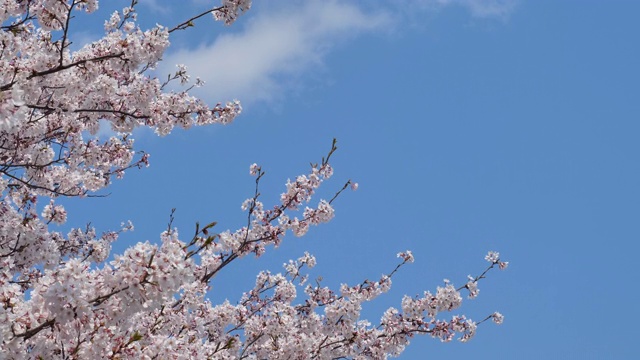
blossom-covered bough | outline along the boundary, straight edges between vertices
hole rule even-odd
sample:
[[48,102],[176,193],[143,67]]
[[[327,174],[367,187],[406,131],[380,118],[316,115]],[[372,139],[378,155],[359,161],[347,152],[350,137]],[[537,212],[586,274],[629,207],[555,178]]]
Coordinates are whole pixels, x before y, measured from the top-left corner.
[[[163,81],[150,74],[169,45],[169,33],[193,27],[193,22],[208,13],[229,25],[252,5],[249,0],[222,0],[222,4],[170,28],[159,26],[144,31],[136,24],[135,1],[105,21],[105,36],[72,52],[70,48],[74,13],[96,11],[98,0],[0,0],[0,191],[0,351],[6,359],[170,358],[219,359],[331,359],[340,358],[379,359],[400,354],[413,336],[424,333],[448,342],[457,336],[466,341],[475,334],[477,323],[460,315],[441,320],[440,315],[460,307],[463,289],[473,298],[478,294],[477,284],[491,268],[507,266],[494,251],[487,254],[488,269],[458,288],[447,282],[433,293],[403,298],[401,309],[388,309],[376,324],[360,319],[361,305],[387,291],[398,268],[414,259],[410,251],[399,253],[400,265],[379,279],[333,290],[307,278],[303,269],[315,266],[315,258],[310,253],[287,263],[283,274],[259,273],[255,285],[235,303],[212,304],[207,297],[212,279],[230,263],[248,255],[261,256],[269,245],[278,246],[287,232],[302,237],[311,226],[330,221],[334,217],[333,202],[345,189],[358,187],[349,180],[332,199],[307,207],[314,193],[333,172],[329,160],[336,149],[335,140],[328,155],[307,173],[289,181],[279,203],[268,208],[259,200],[259,183],[265,172],[255,163],[249,170],[256,178],[256,194],[241,205],[247,213],[247,225],[235,231],[214,232],[215,223],[196,227],[195,234],[185,242],[170,224],[158,243],[137,243],[120,255],[110,255],[110,244],[132,225],[98,236],[92,227],[72,229],[67,235],[50,230],[48,225],[66,223],[66,209],[55,202],[57,198],[94,196],[130,168],[148,166],[148,154],[134,152],[131,132],[138,127],[151,127],[160,135],[169,134],[174,127],[230,123],[242,110],[236,101],[209,106],[186,91],[169,91],[166,85],[175,81],[186,84],[190,81],[184,66]],[[105,141],[95,135],[106,122],[116,134]],[[501,323],[503,316],[496,312],[483,319]]]

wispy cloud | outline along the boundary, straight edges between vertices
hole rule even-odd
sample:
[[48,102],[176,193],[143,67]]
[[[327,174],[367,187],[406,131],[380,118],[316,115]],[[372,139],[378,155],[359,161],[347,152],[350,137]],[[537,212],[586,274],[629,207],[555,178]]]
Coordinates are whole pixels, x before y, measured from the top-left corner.
[[474,17],[485,18],[499,18],[506,19],[514,10],[520,0],[416,0],[416,2],[421,4],[426,7],[437,8],[455,5],[467,8]]
[[[414,15],[454,6],[461,6],[467,9],[473,17],[506,19],[516,6],[518,0],[394,0],[378,2],[375,6],[365,2],[330,0],[305,0],[273,3],[267,7],[249,11],[250,20],[238,32],[221,35],[213,42],[190,48],[171,49],[158,69],[161,77],[175,71],[174,64],[186,64],[191,76],[200,78],[206,82],[205,86],[192,92],[211,102],[239,99],[246,105],[258,102],[277,103],[292,90],[308,87],[308,74],[317,74],[322,67],[325,56],[337,45],[350,41],[365,33],[379,33],[399,30],[409,7]],[[146,0],[150,5],[158,0]]]
[[213,101],[237,98],[242,100],[245,104],[260,101],[269,102],[281,98],[287,90],[287,86],[296,86],[296,80],[311,69],[321,67],[325,56],[332,47],[366,32],[381,31],[390,25],[390,15],[382,12],[368,12],[351,3],[335,1],[310,0],[303,2],[292,2],[285,8],[270,9],[256,14],[239,33],[223,35],[217,38],[213,43],[202,45],[194,49],[183,49],[165,56],[161,73],[168,73],[176,70],[167,66],[179,63],[187,65],[190,75],[199,77],[207,83],[199,95]]
[[145,6],[155,12],[160,13],[166,13],[169,11],[169,7],[165,4],[161,4],[158,0],[139,0],[141,4],[141,5]]

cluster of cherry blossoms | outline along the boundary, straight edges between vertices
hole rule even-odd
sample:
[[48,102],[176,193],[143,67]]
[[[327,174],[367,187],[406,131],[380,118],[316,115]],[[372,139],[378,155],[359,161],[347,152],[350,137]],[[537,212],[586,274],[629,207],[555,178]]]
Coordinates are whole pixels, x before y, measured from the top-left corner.
[[[169,91],[167,84],[176,81],[186,85],[190,81],[186,68],[181,66],[163,82],[151,74],[168,47],[170,33],[193,26],[193,21],[207,14],[229,25],[252,4],[247,0],[223,0],[221,4],[170,29],[159,25],[146,31],[137,26],[136,0],[105,21],[103,37],[72,52],[70,47],[74,14],[79,11],[90,13],[98,8],[98,0],[0,0],[0,260],[0,351],[10,359],[52,358],[177,358],[247,359],[280,358],[318,359],[339,358],[380,359],[400,354],[415,334],[427,334],[447,342],[458,336],[465,342],[475,334],[478,323],[458,314],[445,321],[439,316],[460,307],[465,289],[473,299],[478,293],[478,283],[493,267],[507,268],[497,252],[487,254],[488,268],[458,289],[449,283],[419,297],[404,297],[401,309],[389,308],[375,324],[360,318],[362,305],[390,289],[392,277],[402,265],[415,261],[410,251],[399,253],[400,264],[388,274],[334,291],[317,281],[311,285],[304,269],[314,267],[317,260],[309,253],[284,265],[284,273],[260,272],[253,287],[234,303],[212,304],[207,296],[212,279],[230,263],[248,255],[259,257],[271,246],[279,246],[287,232],[302,237],[311,226],[329,222],[334,216],[333,202],[347,187],[356,190],[359,185],[348,180],[333,198],[310,205],[319,187],[334,174],[329,161],[336,148],[335,140],[328,155],[306,173],[288,181],[278,203],[270,207],[261,202],[258,189],[264,173],[256,163],[250,167],[250,174],[256,177],[255,194],[241,205],[247,213],[247,223],[240,229],[215,232],[216,223],[196,227],[195,235],[185,240],[171,224],[156,243],[137,243],[121,254],[111,254],[111,245],[123,231],[133,230],[132,224],[99,235],[93,227],[75,228],[65,234],[50,229],[50,224],[66,224],[68,211],[55,200],[61,197],[90,197],[132,168],[148,166],[148,154],[135,152],[131,132],[138,127],[150,127],[159,135],[168,135],[175,127],[230,123],[242,110],[237,100],[210,107],[187,91]],[[95,135],[107,123],[115,135],[105,140]],[[496,312],[483,319],[502,324],[503,316]]]

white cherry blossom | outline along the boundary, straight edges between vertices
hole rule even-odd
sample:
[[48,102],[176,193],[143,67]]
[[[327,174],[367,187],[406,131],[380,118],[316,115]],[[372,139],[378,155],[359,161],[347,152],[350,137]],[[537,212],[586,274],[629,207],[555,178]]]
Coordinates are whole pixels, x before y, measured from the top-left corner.
[[[100,233],[92,227],[73,228],[65,234],[53,230],[52,224],[66,224],[68,211],[57,201],[62,197],[90,197],[124,176],[128,169],[147,167],[150,155],[134,150],[133,130],[144,126],[163,136],[177,128],[230,123],[243,111],[239,101],[226,101],[210,106],[187,91],[169,91],[169,82],[192,83],[187,68],[182,65],[164,81],[151,74],[170,44],[171,33],[192,27],[205,14],[230,25],[252,6],[250,0],[227,0],[172,27],[157,25],[147,30],[139,27],[135,1],[104,19],[104,36],[73,51],[70,45],[74,34],[70,29],[78,12],[92,13],[100,6],[98,0],[0,0],[0,244],[0,353],[11,359],[175,358],[180,359],[327,359],[334,358],[381,359],[399,355],[416,335],[426,334],[443,341],[472,339],[482,321],[504,322],[498,311],[478,323],[461,315],[445,315],[461,307],[463,290],[474,298],[478,293],[478,283],[495,266],[507,268],[497,252],[490,252],[485,258],[491,265],[458,289],[450,282],[420,296],[402,298],[400,309],[389,308],[378,321],[361,319],[362,305],[388,292],[399,269],[415,259],[410,250],[398,254],[399,264],[376,279],[343,285],[334,290],[322,284],[322,278],[310,279],[306,269],[316,266],[316,258],[308,253],[284,264],[284,273],[259,272],[253,288],[218,305],[208,299],[212,279],[232,262],[247,257],[254,258],[281,244],[287,233],[302,237],[315,226],[329,222],[335,217],[334,201],[347,187],[356,190],[359,184],[349,181],[330,199],[315,199],[317,190],[334,175],[329,159],[336,149],[335,140],[327,156],[306,172],[288,180],[277,204],[264,204],[260,198],[259,181],[265,174],[256,163],[249,170],[256,180],[255,194],[241,204],[247,220],[240,229],[218,229],[216,222],[196,227],[194,236],[186,237],[170,224],[156,242],[137,242],[120,254],[110,253],[121,232],[133,230],[133,224],[124,222],[119,230]],[[106,140],[97,136],[104,123],[116,133]]]

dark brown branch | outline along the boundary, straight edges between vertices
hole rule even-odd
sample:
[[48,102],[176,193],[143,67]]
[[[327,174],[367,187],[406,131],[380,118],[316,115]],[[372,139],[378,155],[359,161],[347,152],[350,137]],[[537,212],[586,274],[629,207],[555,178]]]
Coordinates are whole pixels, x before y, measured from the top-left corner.
[[222,6],[214,8],[213,8],[193,17],[176,26],[167,32],[171,33],[177,30],[183,30],[193,26],[193,21],[194,21],[208,14],[221,10],[224,7]]
[[49,320],[34,328],[25,331],[25,332],[13,335],[16,337],[23,337],[25,341],[26,340],[27,340],[34,336],[39,332],[48,327],[54,328],[53,327],[53,326],[55,322],[55,318]]

